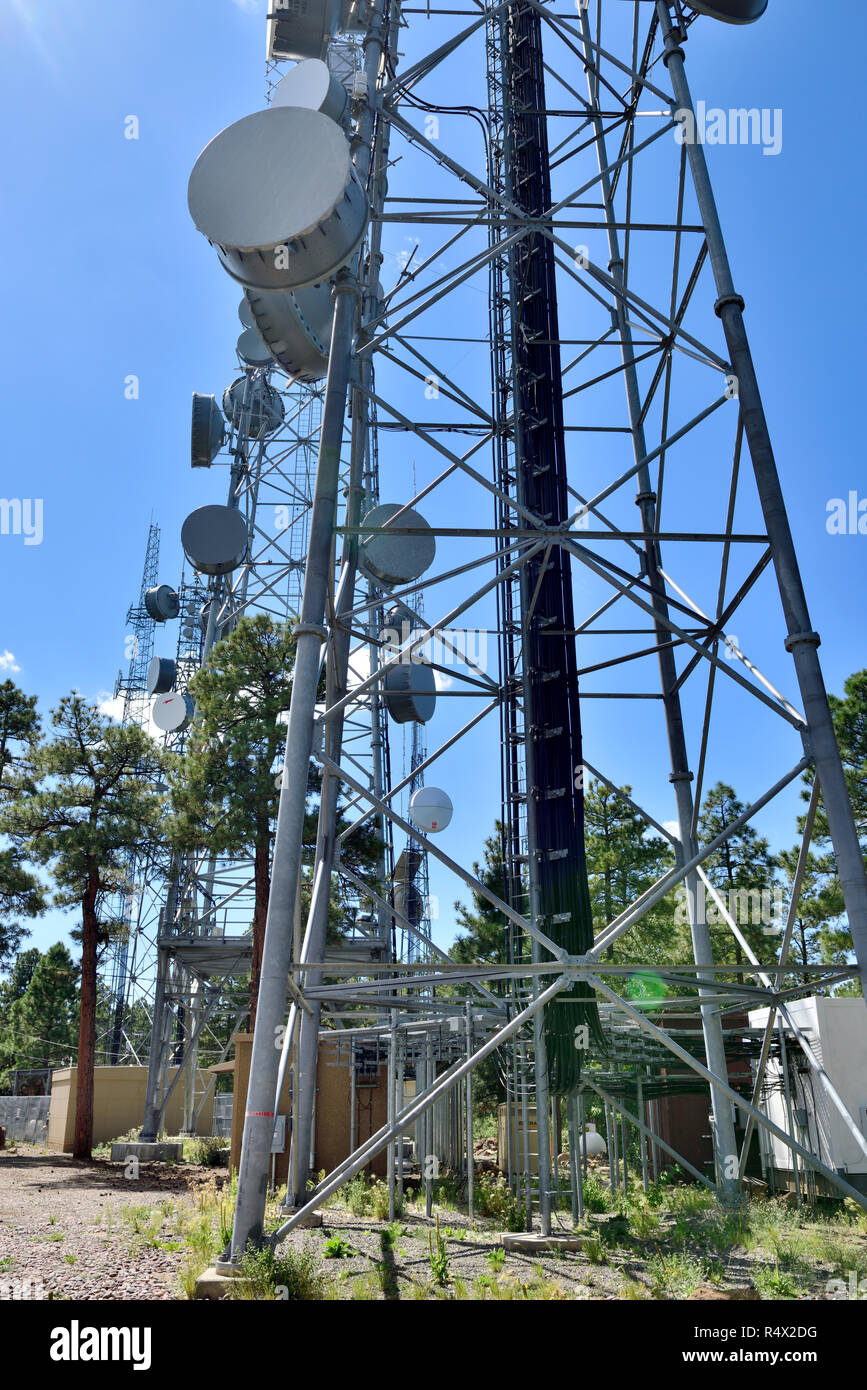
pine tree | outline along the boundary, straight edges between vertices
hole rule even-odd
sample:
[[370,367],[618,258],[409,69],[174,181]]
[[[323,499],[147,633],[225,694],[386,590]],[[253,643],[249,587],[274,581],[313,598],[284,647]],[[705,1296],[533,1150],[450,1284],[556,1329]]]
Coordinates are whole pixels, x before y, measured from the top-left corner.
[[75,1054],[79,995],[77,982],[78,971],[66,946],[59,941],[44,953],[38,953],[26,989],[11,1003],[0,1033],[0,1066],[37,1069],[63,1065]]
[[[8,679],[0,685],[0,809],[12,799],[26,793],[28,787],[27,768],[30,755],[39,741],[40,723],[36,708],[36,697],[27,696]],[[37,877],[22,866],[13,850],[0,848],[0,970],[18,949],[22,941],[29,933],[19,922],[20,917],[34,918],[46,909],[45,892]]]
[[[214,853],[249,857],[253,862],[254,893],[250,993],[250,1028],[254,1026],[270,888],[270,864],[279,798],[275,771],[285,744],[285,728],[281,718],[290,706],[295,645],[290,626],[276,624],[266,614],[241,619],[233,631],[213,647],[205,664],[189,684],[197,714],[185,752],[173,764],[170,779],[173,814],[166,830],[176,847],[191,853],[204,845]],[[342,859],[359,874],[369,874],[379,844],[368,826],[347,839]],[[312,806],[306,820],[305,843],[309,856],[316,839],[316,819]],[[315,801],[319,780],[312,766],[307,780],[311,801]],[[309,901],[309,884],[302,893],[302,909]],[[338,910],[332,903],[332,919],[336,925]]]
[[[585,845],[594,927],[597,934],[673,864],[673,855],[665,839],[648,833],[646,821],[623,800],[632,790],[625,786],[620,796],[597,780],[584,791]],[[607,949],[607,959],[654,963],[688,956],[689,936],[675,926],[673,897],[668,896]],[[463,963],[508,961],[509,923],[482,894],[473,889],[471,908],[459,902],[454,903],[457,924],[464,934],[458,936],[450,948],[451,959]],[[494,833],[485,840],[482,863],[474,865],[475,878],[500,897],[506,897],[501,843],[502,827],[497,822]],[[483,1095],[487,1099],[503,1091],[493,1068],[483,1073]],[[529,955],[529,942],[523,941],[518,948]],[[488,987],[497,993],[496,983]]]
[[[829,694],[830,707],[857,831],[867,866],[867,669],[850,674],[844,684],[844,697]],[[852,961],[852,943],[845,912],[842,889],[837,873],[826,813],[820,795],[811,842],[821,851],[818,861],[825,867],[819,897],[825,915],[824,923],[816,939],[821,960],[827,963]],[[835,990],[836,994],[863,994],[861,982],[857,979]],[[814,779],[813,769],[808,769],[803,781],[810,787]],[[810,791],[803,791],[804,800],[809,799]],[[804,818],[800,819],[799,828],[803,830]]]
[[[507,947],[508,922],[504,915],[498,911],[484,895],[474,888],[472,894],[472,909],[456,901],[454,907],[458,926],[465,934],[456,938],[450,950],[452,959],[463,964],[479,962],[499,963],[508,960]],[[474,863],[473,872],[478,881],[501,898],[505,897],[501,839],[502,827],[497,821],[494,833],[485,839],[483,851],[483,863]]]
[[[459,902],[454,903],[457,924],[464,934],[457,937],[450,947],[449,953],[452,959],[462,964],[484,963],[503,963],[509,960],[509,922],[479,890],[473,889],[471,909]],[[506,1098],[499,1060],[496,1051],[476,1067],[473,1074],[474,1103],[481,1111],[490,1110]],[[487,837],[484,843],[482,862],[473,864],[474,876],[491,891],[505,900],[502,845],[502,825],[497,821],[493,834]],[[506,988],[495,981],[486,986],[495,994],[503,994]],[[458,996],[465,996],[471,992],[462,986],[453,992]],[[525,950],[526,943],[513,943],[513,949],[520,953]]]
[[[849,676],[844,683],[844,698],[829,694],[829,702],[858,835],[863,848],[867,846],[867,668]],[[829,840],[824,809],[820,807],[816,829],[816,838]]]
[[[589,784],[584,797],[585,844],[594,926],[596,936],[674,864],[673,853],[668,843],[660,836],[649,833],[647,822],[624,798],[631,796],[632,787],[626,784],[617,792],[598,780]],[[655,963],[678,958],[672,899],[670,895],[651,909],[609,947],[605,953],[607,960]]]
[[[758,960],[763,962],[768,952],[767,942],[779,944],[780,916],[773,909],[777,858],[771,853],[768,841],[748,822],[728,837],[704,865],[705,872]],[[707,793],[699,820],[699,839],[704,845],[713,840],[746,809],[731,787],[721,781]],[[734,950],[734,959],[740,965],[744,960],[744,951],[732,933],[711,895],[706,893],[705,907],[716,959],[726,961]]]
[[0,982],[0,1030],[7,1024],[11,1005],[25,993],[41,955],[39,949],[34,947],[17,953],[8,968],[8,977]]
[[10,679],[0,684],[0,793],[4,793],[11,788],[25,761],[28,750],[39,740],[40,722],[36,709],[36,696],[26,696]]
[[[841,962],[846,960],[851,944],[845,931],[842,939],[832,924],[843,912],[842,893],[834,873],[832,856],[817,856],[809,852],[794,920],[789,960],[805,967],[811,964]],[[797,845],[779,853],[778,861],[789,887],[788,897],[789,901],[801,847]],[[802,972],[803,983],[809,983],[809,974]]]
[[213,647],[206,663],[193,677],[189,688],[195,702],[195,721],[185,750],[172,769],[170,781],[173,817],[168,830],[175,844],[192,852],[204,844],[210,852],[249,856],[253,860],[254,904],[252,928],[251,1029],[254,1023],[270,884],[270,858],[278,795],[275,783],[275,763],[286,733],[278,719],[289,707],[295,644],[288,627],[276,626],[266,614],[241,619],[233,631]]
[[81,986],[74,1158],[89,1159],[93,1145],[93,1078],[98,956],[119,926],[103,915],[103,906],[119,892],[128,891],[127,868],[130,850],[146,853],[162,841],[162,799],[157,787],[166,757],[143,730],[134,725],[116,725],[76,693],[63,698],[51,718],[53,738],[40,744],[31,755],[34,791],[13,797],[4,811],[0,827],[28,859],[51,867],[56,889],[53,902],[62,906],[78,905],[81,911],[81,927],[71,934],[81,943]]
[[8,970],[7,978],[0,983],[0,1018],[4,1018],[4,1011],[16,999],[26,992],[42,953],[35,946],[17,953]]

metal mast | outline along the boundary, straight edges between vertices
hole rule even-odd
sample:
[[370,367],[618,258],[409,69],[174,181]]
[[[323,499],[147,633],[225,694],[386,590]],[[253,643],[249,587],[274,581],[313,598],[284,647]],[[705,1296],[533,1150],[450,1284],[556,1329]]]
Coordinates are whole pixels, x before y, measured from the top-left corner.
[[[687,33],[709,38],[739,0],[689,7],[674,0],[592,0],[568,17],[534,0],[488,5],[478,14],[405,10],[383,0],[352,20],[364,28],[364,74],[353,85],[351,161],[371,213],[366,242],[331,276],[334,308],[245,1125],[231,1261],[261,1240],[280,1057],[273,1043],[292,993],[291,1034],[300,1018],[293,1128],[293,1212],[274,1241],[413,1125],[426,1155],[438,1127],[430,1119],[482,1059],[503,1048],[526,1130],[531,1066],[540,1138],[538,1198],[543,1230],[550,1220],[548,1092],[568,1095],[571,1129],[587,1089],[603,1095],[612,1120],[653,1136],[640,1083],[668,1057],[683,1065],[676,1081],[711,1097],[716,1173],[708,1181],[725,1201],[736,1197],[750,1134],[737,1135],[734,1114],[775,1134],[818,1173],[865,1205],[851,1187],[756,1107],[771,1044],[762,1040],[753,1095],[730,1080],[731,1018],[763,1002],[786,1017],[788,1000],[864,970],[867,886],[751,357],[701,147],[675,140],[680,116],[692,109],[683,65]],[[398,813],[381,748],[366,769],[349,751],[343,730],[368,702],[385,701],[402,662],[457,620],[489,625],[499,628],[500,669],[494,675],[468,663],[451,694],[477,702],[472,715],[424,758],[425,771],[460,744],[467,767],[496,710],[502,733],[505,888],[497,894],[475,877],[463,844],[422,832]],[[842,876],[857,964],[807,967],[810,983],[787,984],[787,960],[802,868],[783,935],[757,960],[731,913],[723,916],[747,963],[715,958],[699,887],[714,852],[812,765],[821,788]],[[328,900],[342,845],[371,816],[401,833],[504,916],[513,947],[502,964],[458,968],[440,956],[414,970],[390,959],[346,981],[324,955]],[[388,1121],[304,1200],[322,1019],[350,1004],[372,1010],[381,1022],[346,1033],[387,1041],[393,1058],[416,1062],[416,1099],[392,1093]],[[584,869],[581,797],[585,773],[614,788],[639,780],[631,804],[672,847],[675,865],[593,937]],[[721,717],[764,721],[765,752],[749,807],[708,844],[697,835],[702,786],[725,759],[714,740]],[[654,963],[655,980],[699,1027],[660,1021],[639,987],[651,964],[630,948],[630,931],[683,884],[694,960]],[[765,572],[775,573],[804,710],[785,697],[773,648],[767,672],[730,635]],[[371,580],[375,543],[414,535],[407,508],[425,507],[443,557],[420,578]],[[648,755],[625,776],[616,740],[583,750],[578,680],[585,735],[593,700],[614,701],[647,739]],[[305,793],[311,756],[323,774],[311,904],[300,954],[293,957],[292,924],[301,876]],[[427,616],[398,654],[383,652],[377,630],[384,605],[409,602],[421,588]],[[378,282],[382,254],[410,229],[438,241],[385,297]],[[399,511],[375,525],[362,517],[365,470],[373,460],[399,496]],[[421,482],[412,498],[393,439],[412,432]],[[457,62],[472,92],[460,108],[441,101]],[[339,792],[362,808],[349,831],[335,834]],[[452,366],[454,342],[481,344],[472,369]],[[421,373],[439,383],[437,412],[419,403]],[[514,1177],[530,1189],[527,1148],[514,1152]],[[494,362],[492,404],[481,404],[480,372]],[[571,1034],[586,1024],[588,1046],[577,1059]],[[456,983],[472,992],[464,1035],[465,1004],[454,1001]],[[290,41],[298,16],[273,17]],[[350,682],[349,669],[364,654],[368,674]],[[375,884],[354,883],[382,911]],[[661,786],[657,748],[667,748]]]
[[[143,724],[147,719],[148,701],[146,685],[147,670],[153,651],[154,623],[145,606],[145,595],[157,582],[160,545],[160,527],[151,521],[149,528],[139,596],[136,604],[131,605],[127,613],[129,665],[126,675],[119,671],[114,690],[115,699],[122,698],[121,722]],[[119,896],[115,906],[115,920],[123,924],[122,933],[112,948],[103,968],[103,974],[113,1006],[113,1021],[107,1047],[109,1065],[118,1065],[123,1051],[124,1022],[130,989],[135,983],[136,916],[141,902],[131,887],[129,892]],[[140,870],[134,850],[127,857],[127,872],[130,885],[134,885]]]

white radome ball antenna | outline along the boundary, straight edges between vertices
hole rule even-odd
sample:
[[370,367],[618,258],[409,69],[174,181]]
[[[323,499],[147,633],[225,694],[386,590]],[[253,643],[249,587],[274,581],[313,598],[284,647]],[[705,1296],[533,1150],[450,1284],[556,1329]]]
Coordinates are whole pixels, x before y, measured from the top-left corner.
[[419,829],[429,833],[437,833],[448,827],[453,815],[453,805],[447,793],[437,787],[421,787],[411,797],[409,809],[410,818]]

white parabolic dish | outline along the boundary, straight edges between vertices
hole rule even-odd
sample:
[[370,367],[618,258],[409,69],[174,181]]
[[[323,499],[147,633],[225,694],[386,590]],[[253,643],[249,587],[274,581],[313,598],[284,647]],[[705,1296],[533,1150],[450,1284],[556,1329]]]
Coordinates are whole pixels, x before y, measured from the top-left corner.
[[247,328],[242,332],[237,341],[237,351],[243,361],[252,366],[263,366],[272,362],[272,356],[270,351],[255,328]]
[[154,699],[152,709],[152,719],[157,728],[165,732],[176,732],[184,730],[190,723],[194,710],[193,702],[190,696],[184,693],[175,693]]
[[319,111],[286,106],[257,111],[228,126],[205,147],[194,166],[189,182],[188,206],[195,225],[212,243],[244,250],[270,248],[313,231],[329,217],[342,200],[350,177],[350,149],[343,129]]
[[339,121],[344,113],[348,99],[345,88],[332,75],[326,62],[313,58],[299,62],[283,76],[275,88],[272,98],[272,106],[300,107],[323,112],[333,120]]

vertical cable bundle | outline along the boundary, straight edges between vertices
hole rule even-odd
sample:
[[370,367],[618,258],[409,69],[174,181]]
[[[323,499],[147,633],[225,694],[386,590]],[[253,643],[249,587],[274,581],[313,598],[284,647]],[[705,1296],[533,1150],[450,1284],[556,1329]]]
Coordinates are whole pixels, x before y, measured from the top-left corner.
[[[570,556],[558,545],[531,558],[522,568],[523,653],[528,813],[530,824],[531,878],[536,884],[537,924],[572,955],[586,952],[593,944],[593,929],[584,845],[582,751]],[[549,526],[565,521],[569,516],[554,252],[552,240],[537,231],[522,238],[510,252],[510,275],[516,447],[517,500]],[[505,155],[510,200],[530,217],[543,218],[551,203],[540,15],[537,10],[519,2],[508,11],[503,75]],[[574,1090],[581,1076],[582,1050],[576,1046],[576,1028],[586,1023],[592,1044],[604,1044],[593,992],[588,985],[576,984],[544,1012],[549,1088],[557,1094]]]

